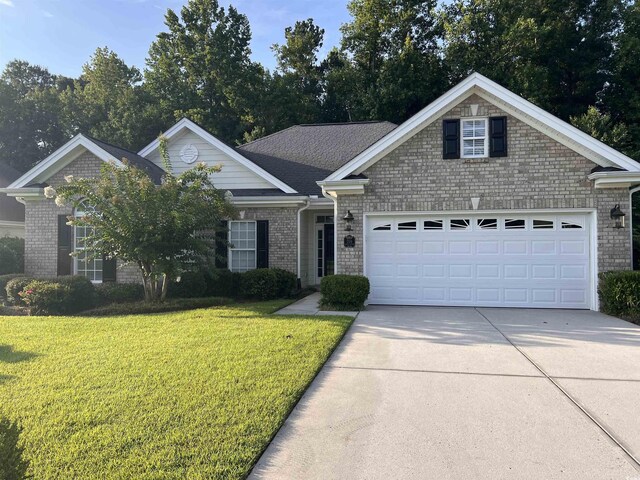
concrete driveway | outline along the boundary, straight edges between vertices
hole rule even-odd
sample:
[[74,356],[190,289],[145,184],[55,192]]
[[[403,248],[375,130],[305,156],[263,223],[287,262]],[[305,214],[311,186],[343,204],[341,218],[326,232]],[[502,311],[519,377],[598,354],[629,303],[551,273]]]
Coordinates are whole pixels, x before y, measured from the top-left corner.
[[252,472],[251,479],[479,479],[518,478],[529,479],[640,479],[640,327],[591,311],[578,311],[471,308],[396,307],[371,306],[359,315],[349,333],[307,391]]

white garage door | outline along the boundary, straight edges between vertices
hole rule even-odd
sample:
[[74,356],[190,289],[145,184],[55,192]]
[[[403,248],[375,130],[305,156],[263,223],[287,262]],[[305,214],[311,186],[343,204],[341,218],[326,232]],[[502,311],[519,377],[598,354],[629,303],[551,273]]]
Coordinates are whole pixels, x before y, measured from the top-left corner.
[[366,220],[366,244],[365,273],[371,281],[370,303],[405,305],[448,305],[556,308],[591,308],[590,241],[589,216],[584,214],[564,215],[505,213],[501,214],[465,215],[368,216]]

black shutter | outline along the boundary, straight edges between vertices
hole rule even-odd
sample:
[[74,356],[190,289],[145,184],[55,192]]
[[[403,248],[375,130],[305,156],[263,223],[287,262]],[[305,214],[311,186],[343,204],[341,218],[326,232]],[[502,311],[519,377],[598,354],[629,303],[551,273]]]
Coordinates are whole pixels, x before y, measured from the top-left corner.
[[215,245],[215,264],[216,268],[228,268],[228,221],[222,221],[221,224],[223,228],[215,233],[216,240]]
[[266,220],[258,220],[257,223],[257,268],[269,268],[269,222]]
[[460,124],[460,119],[454,119],[450,120],[443,120],[443,159],[455,159],[460,158],[460,140],[459,136]]
[[57,271],[57,275],[59,276],[72,274],[72,259],[71,254],[73,250],[72,235],[73,230],[71,225],[67,225],[68,220],[67,215],[58,215],[58,228]]
[[507,117],[492,117],[489,119],[490,127],[490,140],[489,157],[503,157],[507,156]]
[[104,254],[102,258],[103,272],[102,278],[103,282],[116,282],[116,274],[117,262],[116,258],[107,258]]

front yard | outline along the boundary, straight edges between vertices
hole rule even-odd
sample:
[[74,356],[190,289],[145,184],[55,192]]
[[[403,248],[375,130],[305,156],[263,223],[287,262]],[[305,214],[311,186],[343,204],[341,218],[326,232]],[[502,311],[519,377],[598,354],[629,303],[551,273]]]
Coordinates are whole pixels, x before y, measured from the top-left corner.
[[163,478],[244,478],[352,321],[345,317],[305,317],[269,315],[286,302],[273,301],[174,313],[98,318],[76,317],[0,317],[0,416],[20,423],[22,430],[17,449],[23,448],[22,458],[30,464],[28,472],[36,479],[71,478]]

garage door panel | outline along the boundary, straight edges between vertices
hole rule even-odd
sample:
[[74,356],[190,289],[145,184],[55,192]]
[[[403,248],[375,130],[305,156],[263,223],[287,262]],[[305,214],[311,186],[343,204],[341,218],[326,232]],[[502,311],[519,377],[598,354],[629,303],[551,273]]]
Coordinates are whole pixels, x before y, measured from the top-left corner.
[[366,272],[371,282],[370,303],[426,305],[481,305],[486,306],[590,308],[589,217],[574,213],[570,218],[562,215],[532,214],[527,215],[506,213],[499,215],[492,214],[490,219],[479,216],[466,215],[427,217],[409,220],[400,216],[374,220],[376,225],[384,223],[387,229],[374,231],[372,225],[367,228]]

